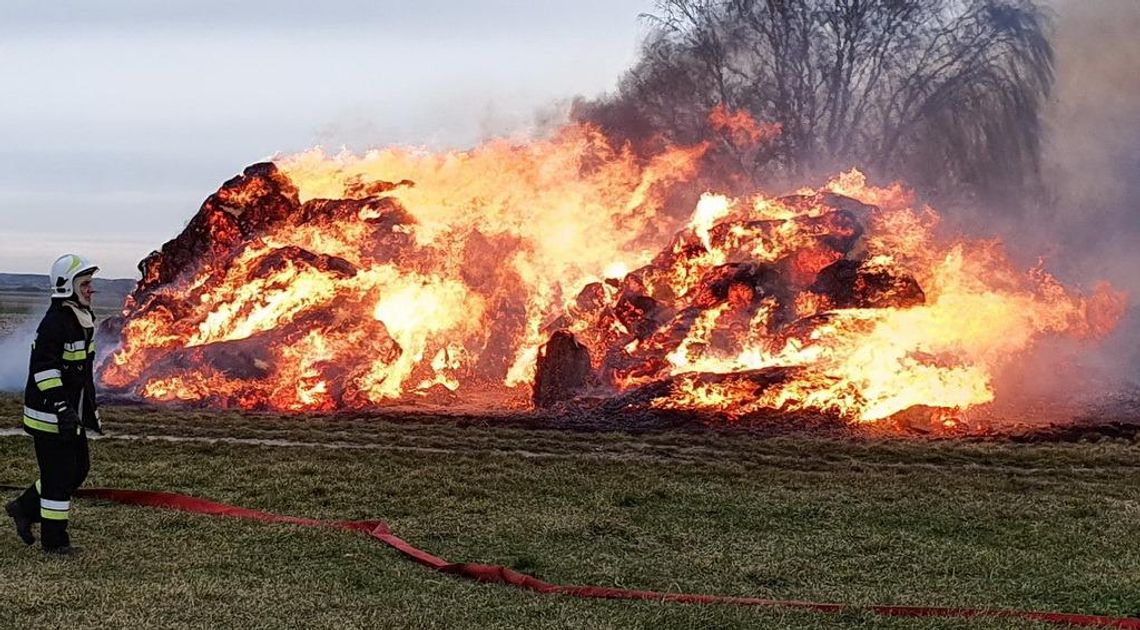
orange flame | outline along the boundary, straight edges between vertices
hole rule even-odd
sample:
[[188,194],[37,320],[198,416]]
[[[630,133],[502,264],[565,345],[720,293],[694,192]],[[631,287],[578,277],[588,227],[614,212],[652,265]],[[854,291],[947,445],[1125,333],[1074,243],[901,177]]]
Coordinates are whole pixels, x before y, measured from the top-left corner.
[[[1102,282],[1088,298],[1071,293],[1039,267],[1019,274],[996,242],[960,242],[936,248],[932,231],[938,219],[929,208],[918,214],[909,207],[913,199],[897,185],[884,190],[867,186],[862,175],[852,170],[829,183],[824,189],[877,205],[866,242],[867,269],[889,268],[904,260],[926,290],[926,304],[904,308],[844,309],[824,310],[818,295],[801,293],[797,308],[799,317],[827,314],[827,322],[812,328],[806,337],[792,336],[781,345],[768,338],[754,339],[732,356],[711,354],[673,365],[673,374],[692,372],[723,373],[774,367],[799,368],[801,377],[765,391],[759,398],[727,395],[713,387],[694,383],[683,384],[681,397],[659,402],[660,407],[704,406],[742,414],[759,408],[819,410],[866,422],[882,419],[917,405],[961,410],[993,400],[992,375],[1025,352],[1042,334],[1059,333],[1094,338],[1110,332],[1125,310],[1125,296]],[[799,210],[761,196],[752,204],[758,214],[788,219],[820,212],[818,204]],[[681,347],[708,335],[704,328],[697,325]],[[794,242],[796,233],[778,243]]]
[[756,145],[779,136],[782,132],[782,125],[775,123],[762,124],[753,119],[747,112],[742,110],[730,111],[723,103],[712,109],[708,117],[709,122],[714,130],[725,135],[738,145]]
[[[600,384],[620,391],[671,378],[671,395],[653,400],[654,407],[713,409],[734,417],[762,410],[816,410],[860,422],[878,421],[917,405],[960,411],[994,399],[994,374],[1049,334],[1096,339],[1111,331],[1125,310],[1125,296],[1103,283],[1086,296],[1066,288],[1041,268],[1018,271],[996,242],[936,240],[937,215],[899,184],[876,189],[855,169],[821,187],[786,197],[702,195],[693,208],[689,189],[710,146],[674,147],[645,159],[588,126],[569,126],[548,139],[525,144],[494,140],[471,151],[436,153],[400,147],[332,157],[317,149],[277,161],[278,175],[251,175],[223,186],[189,227],[211,236],[177,272],[148,265],[141,290],[130,300],[120,348],[100,373],[105,385],[150,399],[290,410],[360,407],[440,391],[462,397],[495,392],[500,403],[526,397],[542,344],[558,327],[571,331],[586,345]],[[719,107],[709,117],[714,128],[754,144],[779,132]],[[764,374],[762,382],[703,376]]]

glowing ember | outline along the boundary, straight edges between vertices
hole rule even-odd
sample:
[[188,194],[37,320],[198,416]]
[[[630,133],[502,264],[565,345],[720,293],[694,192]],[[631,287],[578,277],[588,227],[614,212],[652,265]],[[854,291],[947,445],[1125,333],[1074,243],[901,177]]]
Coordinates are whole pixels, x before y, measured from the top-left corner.
[[[714,410],[732,418],[774,410],[812,410],[862,422],[879,420],[916,406],[943,409],[941,424],[954,427],[959,411],[994,399],[994,373],[1025,354],[1043,334],[1095,339],[1112,330],[1124,310],[1124,296],[1103,284],[1086,296],[1065,288],[1041,268],[1019,273],[996,242],[937,242],[937,215],[915,204],[903,187],[872,188],[856,170],[791,197],[696,195],[692,183],[717,180],[700,169],[707,145],[669,148],[648,159],[612,145],[594,129],[576,125],[534,144],[489,143],[471,151],[438,154],[397,148],[335,157],[315,151],[252,167],[210,197],[182,234],[144,262],[144,278],[128,305],[121,346],[99,373],[107,388],[153,400],[287,410],[356,408],[432,394],[519,404],[530,397],[539,360],[544,401],[561,401],[559,357],[569,357],[574,387],[609,396],[655,385],[645,403],[657,408]],[[766,142],[777,130],[718,109],[709,120],[738,142]],[[541,347],[559,329],[559,349]]]

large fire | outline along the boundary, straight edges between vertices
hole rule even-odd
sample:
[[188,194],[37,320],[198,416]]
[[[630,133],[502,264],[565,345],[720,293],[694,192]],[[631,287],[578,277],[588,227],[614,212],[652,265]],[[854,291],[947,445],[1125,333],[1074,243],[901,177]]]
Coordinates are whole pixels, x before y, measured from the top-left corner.
[[[1124,310],[1124,296],[1104,284],[1083,295],[1062,285],[1042,269],[1017,270],[997,241],[940,242],[933,234],[939,217],[901,186],[873,187],[854,169],[815,189],[783,197],[703,193],[718,181],[701,167],[708,145],[666,148],[650,158],[631,154],[588,126],[569,126],[547,140],[522,143],[495,141],[466,152],[437,153],[397,148],[334,157],[316,150],[250,168],[209,197],[182,234],[143,262],[144,277],[127,304],[119,348],[99,373],[105,387],[144,399],[279,410],[330,410],[420,399],[511,405],[552,404],[576,395],[617,396],[645,390],[645,405],[658,408],[714,410],[732,419],[775,410],[813,410],[857,422],[874,422],[916,406],[956,411],[994,400],[994,375],[1048,334],[1094,339],[1112,330]],[[778,131],[719,112],[710,121],[738,140],[762,142]]]

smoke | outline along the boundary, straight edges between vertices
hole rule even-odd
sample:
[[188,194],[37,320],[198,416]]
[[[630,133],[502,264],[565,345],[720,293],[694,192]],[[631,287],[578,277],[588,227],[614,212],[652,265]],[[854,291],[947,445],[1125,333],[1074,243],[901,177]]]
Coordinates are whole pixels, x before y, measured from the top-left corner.
[[1118,414],[1134,415],[1140,400],[1140,246],[1140,149],[1140,74],[1135,72],[1135,61],[1140,58],[1140,4],[1132,0],[1052,0],[1048,7],[1054,14],[1056,66],[1055,91],[1045,114],[1041,175],[1046,189],[1042,199],[1013,213],[998,207],[955,207],[946,218],[955,229],[974,233],[985,232],[1002,237],[1016,259],[1031,265],[1040,256],[1047,270],[1065,282],[1089,289],[1098,281],[1107,281],[1128,295],[1128,310],[1113,334],[1093,346],[1068,340],[1047,339],[1025,361],[1019,361],[998,380],[999,391],[1019,399],[1049,400],[1049,406],[1034,410],[1045,420],[1081,415],[1108,419]]
[[1131,215],[1127,226],[1134,229],[1138,226],[1134,198],[1140,184],[1136,176],[1140,171],[1140,73],[1136,73],[1136,62],[1140,57],[1140,40],[1136,36],[1136,29],[1140,29],[1140,5],[1132,0],[1087,0],[1083,2],[1057,2],[1057,79],[1054,103],[1050,112],[1046,165],[1055,172],[1063,212],[1059,218],[1070,221],[1123,219]]
[[27,319],[21,320],[10,330],[0,333],[0,391],[7,392],[15,392],[22,391],[26,383],[30,348],[38,322],[38,315],[29,315]]
[[1140,381],[1140,318],[1137,307],[1140,302],[1140,240],[1140,74],[1135,71],[1140,54],[1140,4],[1132,0],[1053,0],[1056,22],[1057,79],[1054,100],[1047,114],[1048,128],[1044,160],[1046,180],[1052,188],[1052,212],[1047,223],[1049,232],[1057,239],[1059,270],[1081,282],[1103,277],[1129,294],[1129,312],[1116,333],[1104,343],[1105,353],[1089,360],[1102,361],[1115,373],[1134,384]]

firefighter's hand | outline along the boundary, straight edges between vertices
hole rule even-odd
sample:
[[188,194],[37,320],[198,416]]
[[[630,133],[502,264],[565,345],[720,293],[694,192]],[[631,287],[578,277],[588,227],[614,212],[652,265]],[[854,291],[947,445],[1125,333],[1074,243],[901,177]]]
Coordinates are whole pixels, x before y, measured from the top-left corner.
[[75,411],[69,408],[65,408],[57,413],[58,425],[61,437],[67,439],[72,439],[77,436],[80,423],[80,419]]
[[97,434],[102,435],[103,433],[99,411],[96,409],[92,418],[84,422],[85,428]]

